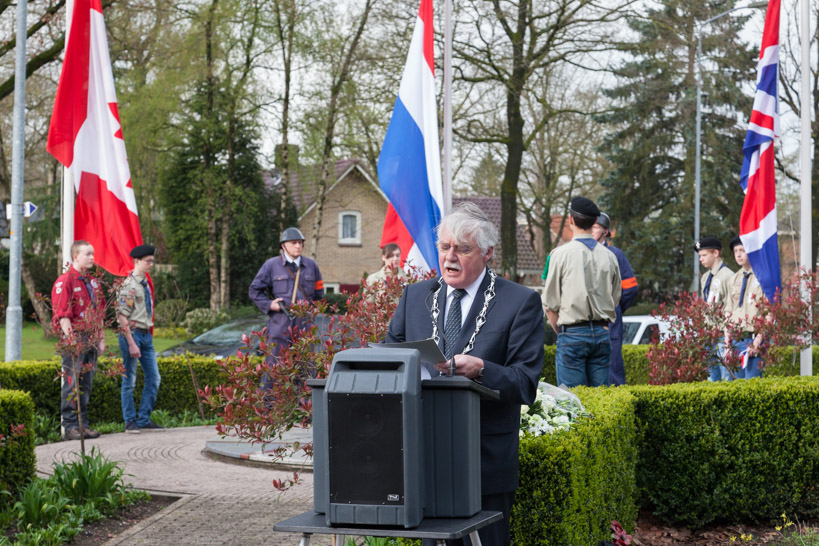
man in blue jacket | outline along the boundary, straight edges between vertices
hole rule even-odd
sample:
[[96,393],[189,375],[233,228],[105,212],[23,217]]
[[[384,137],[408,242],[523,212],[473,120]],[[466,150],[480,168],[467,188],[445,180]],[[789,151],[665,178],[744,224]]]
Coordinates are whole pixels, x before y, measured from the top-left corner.
[[545,330],[540,298],[534,291],[499,277],[488,267],[498,240],[498,230],[477,205],[467,202],[456,206],[442,221],[437,231],[440,277],[406,286],[390,324],[386,342],[415,341],[434,338],[448,360],[438,365],[440,371],[449,371],[450,360],[454,360],[455,373],[472,379],[500,392],[500,400],[482,400],[480,408],[481,436],[481,479],[482,509],[502,511],[504,519],[479,531],[481,542],[487,545],[500,546],[510,544],[510,513],[518,483],[518,454],[521,405],[533,403],[543,363]]
[[[324,286],[320,271],[315,261],[302,255],[304,244],[304,236],[297,227],[289,227],[283,231],[280,238],[281,255],[266,260],[249,287],[249,297],[260,311],[268,315],[267,332],[266,340],[273,345],[269,364],[273,364],[281,349],[290,345],[290,330],[293,322],[287,308],[294,303],[300,301],[316,301],[324,297]],[[269,389],[272,385],[268,378],[264,378],[264,386]]]
[[621,249],[611,246],[608,238],[610,234],[610,217],[605,213],[601,213],[592,229],[592,235],[597,242],[603,245],[616,255],[620,270],[622,289],[621,297],[616,309],[616,321],[610,325],[609,331],[611,344],[611,351],[609,373],[609,385],[622,385],[626,383],[624,361],[622,353],[623,331],[623,314],[630,307],[637,295],[638,289],[638,283],[629,262]]

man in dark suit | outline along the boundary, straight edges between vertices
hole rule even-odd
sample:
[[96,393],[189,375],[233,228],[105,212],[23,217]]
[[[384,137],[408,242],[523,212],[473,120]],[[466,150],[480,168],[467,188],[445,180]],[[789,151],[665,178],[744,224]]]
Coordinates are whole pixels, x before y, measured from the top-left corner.
[[496,276],[488,266],[498,239],[498,231],[478,206],[468,202],[455,207],[442,221],[437,231],[441,277],[407,286],[391,321],[387,342],[417,341],[433,337],[449,361],[438,364],[439,371],[449,372],[450,359],[454,359],[455,373],[472,379],[500,392],[500,401],[481,401],[481,477],[483,509],[503,511],[504,519],[479,531],[482,544],[497,546],[511,543],[509,517],[518,483],[518,454],[521,405],[533,403],[543,363],[545,328],[540,298],[534,291]]

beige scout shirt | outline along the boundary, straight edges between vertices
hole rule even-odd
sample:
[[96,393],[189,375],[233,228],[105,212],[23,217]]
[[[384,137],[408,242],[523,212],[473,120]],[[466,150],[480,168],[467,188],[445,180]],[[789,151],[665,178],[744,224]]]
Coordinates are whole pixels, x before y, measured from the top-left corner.
[[370,302],[374,302],[377,294],[382,292],[386,283],[387,275],[390,275],[401,279],[402,284],[406,282],[407,276],[403,269],[399,268],[396,271],[388,273],[384,266],[380,270],[367,276],[364,283],[373,290],[372,291],[368,298]]
[[755,275],[751,270],[749,274],[743,301],[742,306],[739,305],[739,301],[744,274],[747,272],[743,269],[739,269],[733,276],[730,282],[729,291],[725,306],[725,312],[726,316],[731,323],[737,324],[741,327],[743,331],[754,332],[754,320],[758,314],[758,310],[757,303],[761,301],[764,297],[764,293],[760,284]]
[[571,242],[561,246],[552,251],[542,297],[543,303],[548,310],[558,313],[558,326],[568,325],[591,320],[605,320],[612,323],[616,318],[616,306],[620,299],[622,291],[619,267],[615,254],[598,243],[591,249],[577,239],[593,239],[590,234],[579,234]]
[[709,275],[713,275],[709,289],[709,293],[706,302],[713,303],[721,307],[724,306],[728,296],[729,289],[734,273],[729,267],[722,267],[724,263],[722,259],[718,257],[711,269],[703,275],[700,283],[701,295],[706,285]]
[[[116,310],[117,314],[125,316],[132,324],[132,326],[140,328],[148,329],[153,326],[153,322],[152,317],[148,315],[146,303],[146,292],[145,287],[140,283],[146,278],[142,275],[138,276],[132,272],[123,282],[120,287],[118,294]],[[154,301],[152,301],[152,310]]]

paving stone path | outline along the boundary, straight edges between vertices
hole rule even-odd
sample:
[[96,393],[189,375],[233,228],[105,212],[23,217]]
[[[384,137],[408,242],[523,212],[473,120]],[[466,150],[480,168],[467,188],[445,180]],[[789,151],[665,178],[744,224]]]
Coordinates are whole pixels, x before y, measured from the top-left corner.
[[[303,483],[282,494],[276,491],[271,482],[286,476],[285,472],[263,464],[232,462],[211,457],[203,452],[206,442],[216,436],[213,427],[189,427],[129,434],[109,434],[86,442],[86,451],[97,448],[108,458],[123,463],[127,480],[139,489],[183,497],[167,508],[110,540],[107,544],[174,545],[196,544],[201,545],[295,545],[299,543],[300,535],[273,532],[273,524],[311,509],[313,480],[310,472],[301,473]],[[38,473],[43,476],[50,475],[53,463],[77,459],[80,446],[78,440],[44,445],[36,448]],[[331,544],[329,536],[314,536],[310,544],[323,545]]]

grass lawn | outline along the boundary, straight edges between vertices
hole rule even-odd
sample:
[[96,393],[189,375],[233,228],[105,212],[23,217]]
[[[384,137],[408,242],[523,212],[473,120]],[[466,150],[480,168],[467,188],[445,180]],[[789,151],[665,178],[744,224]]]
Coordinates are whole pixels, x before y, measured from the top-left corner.
[[[47,360],[55,358],[55,349],[56,339],[50,339],[44,338],[41,328],[36,323],[24,321],[22,335],[22,360]],[[106,352],[111,350],[119,354],[117,335],[114,330],[109,330],[106,336]],[[154,347],[158,353],[171,346],[177,344],[177,340],[172,339],[154,338]],[[3,325],[0,329],[0,352],[3,358],[5,354],[6,329]]]

